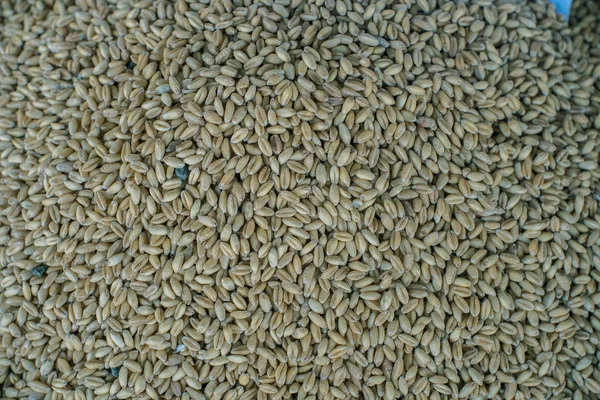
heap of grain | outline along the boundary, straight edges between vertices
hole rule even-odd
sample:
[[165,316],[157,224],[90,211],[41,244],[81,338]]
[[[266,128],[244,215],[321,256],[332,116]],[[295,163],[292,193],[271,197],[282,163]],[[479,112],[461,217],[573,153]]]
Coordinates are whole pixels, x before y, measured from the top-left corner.
[[401,399],[483,398],[490,399],[596,398],[600,392],[600,293],[599,133],[600,10],[593,1],[578,2],[569,28],[544,1],[498,0],[443,1],[439,0],[125,0],[0,0],[0,381],[3,398],[58,399]]

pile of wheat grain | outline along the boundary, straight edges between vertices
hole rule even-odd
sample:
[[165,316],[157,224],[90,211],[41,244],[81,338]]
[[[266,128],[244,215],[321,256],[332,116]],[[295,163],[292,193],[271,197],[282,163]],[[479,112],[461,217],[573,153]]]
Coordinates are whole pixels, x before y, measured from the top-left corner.
[[594,399],[600,395],[600,209],[600,115],[600,8],[592,1],[578,1],[568,27],[543,0],[139,0],[0,0],[0,397],[36,399],[300,399]]

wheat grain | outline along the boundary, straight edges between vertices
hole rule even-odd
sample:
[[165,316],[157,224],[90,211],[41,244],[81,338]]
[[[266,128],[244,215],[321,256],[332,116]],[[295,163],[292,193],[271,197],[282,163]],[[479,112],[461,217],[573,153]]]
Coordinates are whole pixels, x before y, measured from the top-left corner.
[[5,398],[207,398],[240,399],[555,398],[593,399],[600,394],[598,296],[600,222],[598,184],[600,42],[597,4],[575,2],[569,28],[543,0],[443,2],[434,0],[355,2],[341,0],[225,1],[19,2],[0,0],[0,380]]

